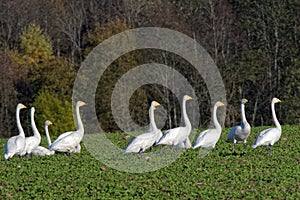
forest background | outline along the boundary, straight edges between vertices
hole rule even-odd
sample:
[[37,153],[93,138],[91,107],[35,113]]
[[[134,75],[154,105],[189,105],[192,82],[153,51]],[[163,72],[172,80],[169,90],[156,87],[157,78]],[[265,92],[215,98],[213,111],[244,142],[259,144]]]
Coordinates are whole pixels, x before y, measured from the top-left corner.
[[[300,2],[296,0],[199,0],[195,1],[163,0],[148,1],[140,0],[32,0],[28,1],[18,0],[3,0],[0,5],[0,133],[2,138],[16,134],[15,109],[18,102],[36,107],[37,123],[41,130],[45,120],[50,119],[57,125],[52,128],[56,135],[75,127],[72,112],[72,88],[79,67],[90,51],[100,43],[113,35],[129,29],[140,27],[163,27],[179,31],[193,38],[207,50],[220,70],[226,89],[227,109],[225,126],[231,126],[240,120],[240,98],[247,98],[249,102],[246,107],[246,115],[252,126],[272,125],[270,101],[275,96],[285,101],[277,109],[277,115],[282,124],[299,124],[300,120],[300,18]],[[171,66],[185,76],[195,89],[199,104],[200,118],[199,127],[205,127],[209,125],[211,117],[211,103],[207,88],[202,78],[187,61],[169,52],[151,49],[145,49],[128,53],[114,61],[105,72],[99,83],[96,96],[96,110],[102,129],[107,132],[116,132],[120,131],[113,118],[111,108],[111,96],[113,87],[119,78],[130,69],[141,64],[154,62]],[[145,126],[148,122],[148,109],[150,101],[157,100],[162,104],[169,114],[164,129],[178,125],[180,121],[180,103],[168,89],[158,85],[145,85],[137,90],[131,98],[129,107],[133,118],[137,123]],[[23,123],[29,122],[29,112],[21,112]],[[30,126],[26,126],[25,132],[30,133]]]

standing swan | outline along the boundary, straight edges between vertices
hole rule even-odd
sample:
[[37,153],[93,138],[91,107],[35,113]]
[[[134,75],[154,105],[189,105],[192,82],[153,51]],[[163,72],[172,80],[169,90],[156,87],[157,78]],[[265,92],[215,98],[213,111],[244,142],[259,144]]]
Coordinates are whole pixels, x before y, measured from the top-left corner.
[[139,153],[143,152],[147,149],[151,147],[156,141],[157,140],[157,136],[159,133],[159,131],[156,125],[154,118],[154,111],[156,108],[156,107],[160,105],[158,102],[154,101],[152,101],[149,111],[150,124],[149,131],[146,132],[146,133],[139,135],[132,140],[128,145],[124,152],[125,153]]
[[269,144],[270,146],[270,153],[272,153],[272,148],[273,144],[279,140],[282,132],[280,123],[279,122],[276,116],[275,109],[275,103],[281,102],[281,100],[277,98],[273,98],[271,104],[272,116],[276,127],[274,128],[270,128],[260,132],[255,142],[252,146],[252,148],[255,148],[259,146],[265,146],[268,148]]
[[51,144],[50,149],[51,150],[59,152],[73,153],[77,151],[78,151],[79,146],[84,134],[84,129],[82,121],[80,116],[79,109],[82,106],[86,105],[86,103],[82,101],[78,101],[75,108],[76,112],[77,127],[76,131],[72,131],[64,133],[61,135]]
[[245,104],[249,101],[246,99],[242,99],[241,102],[241,108],[242,124],[238,126],[233,127],[229,132],[227,142],[233,142],[234,144],[234,152],[236,148],[236,143],[239,141],[243,141],[244,144],[244,148],[246,148],[246,144],[248,136],[250,135],[251,127],[249,123],[247,122],[245,114]]
[[194,144],[193,149],[195,149],[199,147],[206,148],[211,148],[215,150],[215,146],[219,139],[222,131],[222,128],[217,119],[217,108],[224,105],[225,104],[219,101],[215,103],[213,110],[213,121],[215,128],[216,129],[209,129],[204,131],[199,134]]
[[12,157],[16,154],[20,155],[21,158],[24,154],[25,142],[25,136],[24,131],[21,125],[20,120],[20,115],[19,117],[20,110],[26,108],[26,106],[20,103],[17,105],[16,112],[16,118],[19,135],[11,137],[7,142],[5,146],[5,151],[4,156],[5,160],[7,160]]
[[44,124],[45,131],[48,147],[48,148],[42,147],[44,146],[39,146],[32,151],[31,154],[34,155],[41,156],[52,155],[56,152],[54,151],[52,151],[48,149],[49,147],[50,149],[51,141],[49,134],[48,127],[50,125],[52,125],[52,122],[48,120],[46,121],[45,122],[45,126]]
[[157,143],[157,145],[161,144],[170,145],[186,148],[190,148],[191,146],[191,144],[188,137],[190,134],[192,128],[188,116],[186,112],[186,101],[191,99],[193,98],[187,95],[184,95],[183,99],[182,108],[183,117],[185,125],[185,126],[175,128],[167,130],[160,139]]

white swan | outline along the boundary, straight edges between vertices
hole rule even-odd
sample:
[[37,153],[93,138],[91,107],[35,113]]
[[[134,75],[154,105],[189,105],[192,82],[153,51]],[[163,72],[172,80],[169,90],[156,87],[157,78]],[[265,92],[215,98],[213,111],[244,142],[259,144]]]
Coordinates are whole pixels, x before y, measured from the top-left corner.
[[221,136],[222,128],[217,119],[217,108],[224,105],[225,104],[219,101],[215,103],[213,110],[213,124],[214,122],[215,129],[209,129],[204,131],[199,134],[193,146],[193,149],[195,149],[199,147],[206,148],[211,148],[215,150],[215,146]]
[[49,147],[50,149],[51,144],[51,140],[49,135],[48,126],[53,124],[52,123],[52,122],[48,120],[46,120],[44,125],[45,131],[48,147],[48,148],[42,147],[44,146],[39,146],[32,151],[31,154],[31,155],[44,156],[48,155],[52,155],[56,152],[54,151],[52,151],[48,149]]
[[277,98],[273,98],[271,104],[272,116],[276,127],[274,128],[270,128],[260,132],[255,142],[252,146],[252,148],[255,148],[259,146],[265,146],[268,148],[269,144],[270,146],[270,153],[272,153],[272,147],[276,141],[277,142],[280,138],[282,132],[281,127],[281,126],[276,116],[275,109],[275,103],[281,102],[281,100]]
[[72,131],[64,133],[61,135],[51,144],[50,149],[51,150],[59,152],[73,153],[77,151],[78,151],[79,146],[84,134],[84,129],[82,121],[80,116],[79,109],[82,106],[86,105],[86,103],[82,101],[78,101],[75,108],[76,112],[77,127],[76,131]]
[[20,120],[20,115],[19,117],[20,110],[26,108],[26,106],[20,103],[19,103],[16,108],[16,118],[19,134],[16,136],[11,137],[7,142],[5,146],[5,151],[4,156],[5,160],[7,160],[15,155],[15,154],[20,155],[21,158],[24,154],[25,142],[25,136],[24,131],[21,125]]
[[236,143],[240,141],[243,141],[244,145],[244,148],[246,148],[247,139],[250,134],[251,128],[250,124],[247,122],[245,112],[245,104],[249,101],[246,99],[242,99],[241,102],[241,108],[242,124],[238,126],[233,127],[229,132],[227,142],[233,142],[234,144],[234,151],[236,148]]
[[157,143],[156,145],[162,144],[167,145],[172,145],[173,147],[176,146],[182,148],[190,148],[191,146],[191,144],[188,137],[190,134],[192,127],[186,112],[186,101],[192,99],[192,97],[185,95],[183,98],[182,108],[182,112],[185,125],[185,126],[175,128],[167,130],[160,139]]
[[36,126],[34,118],[35,109],[33,106],[31,109],[31,124],[34,135],[29,137],[26,137],[25,140],[25,149],[24,147],[25,154],[30,155],[33,150],[39,146],[41,140],[41,136]]
[[139,153],[143,152],[147,149],[151,147],[156,141],[159,133],[159,130],[156,125],[154,118],[154,111],[156,108],[156,107],[160,105],[158,102],[154,101],[153,100],[149,109],[150,126],[148,131],[146,133],[139,135],[132,140],[128,145],[124,152],[125,153]]

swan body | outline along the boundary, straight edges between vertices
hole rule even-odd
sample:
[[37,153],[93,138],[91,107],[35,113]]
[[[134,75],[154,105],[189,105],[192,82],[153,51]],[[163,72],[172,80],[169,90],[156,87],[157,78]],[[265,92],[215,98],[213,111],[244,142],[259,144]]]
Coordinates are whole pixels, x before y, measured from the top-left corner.
[[39,146],[32,151],[31,154],[31,155],[44,156],[48,155],[52,155],[56,152],[48,149],[51,145],[51,140],[49,135],[48,126],[53,124],[52,123],[52,122],[48,120],[46,122],[45,120],[45,125],[44,125],[46,137],[48,145],[48,148],[42,147],[44,146]]
[[270,144],[270,153],[272,153],[272,147],[276,141],[277,142],[280,139],[282,131],[281,126],[276,116],[275,109],[275,104],[279,102],[281,102],[281,100],[277,98],[273,98],[271,104],[272,116],[276,127],[274,128],[270,128],[262,131],[258,136],[255,142],[252,146],[252,148],[255,148],[259,146],[267,146],[267,149]]
[[34,118],[35,109],[33,106],[31,109],[31,124],[34,135],[29,137],[26,137],[25,140],[25,148],[24,150],[26,154],[30,155],[34,149],[38,147],[40,143],[41,139],[40,133],[39,132],[36,126]]
[[[81,151],[81,147],[80,142],[79,144],[75,146],[73,150],[71,150],[73,154],[74,153],[80,153]],[[73,133],[75,131],[68,131],[70,132],[66,132],[60,135],[56,140],[57,141]]]
[[183,98],[182,109],[183,117],[185,125],[185,126],[175,128],[167,130],[160,139],[157,143],[157,145],[161,144],[166,145],[170,145],[175,146],[181,148],[189,148],[192,146],[188,137],[190,134],[192,127],[186,112],[186,101],[192,99],[192,97],[185,95]]
[[59,152],[72,153],[77,152],[81,141],[83,137],[84,133],[84,129],[82,121],[80,116],[79,109],[82,106],[86,105],[86,103],[82,101],[78,101],[75,108],[76,112],[77,127],[76,131],[73,131],[64,133],[57,138],[50,146],[50,150]]
[[16,136],[11,137],[7,142],[5,146],[5,151],[4,156],[5,160],[7,160],[15,155],[15,154],[20,155],[21,158],[24,154],[25,142],[25,134],[20,122],[20,115],[19,117],[20,110],[26,108],[26,106],[20,103],[17,105],[16,112],[16,118],[19,134]]
[[158,137],[158,136],[161,132],[156,126],[156,124],[154,118],[154,111],[156,108],[156,107],[160,105],[158,102],[154,101],[152,101],[149,111],[150,125],[149,131],[146,132],[146,133],[139,135],[132,140],[128,145],[124,152],[125,153],[139,153],[143,152],[147,149],[151,147],[156,141]]
[[227,142],[233,142],[234,144],[234,149],[235,151],[236,143],[242,141],[244,144],[244,148],[246,148],[247,138],[248,138],[250,134],[251,128],[250,124],[247,122],[245,114],[245,104],[249,101],[246,99],[242,99],[241,102],[241,108],[242,124],[238,126],[233,127],[229,132]]
[[219,139],[221,135],[222,129],[217,119],[217,108],[224,105],[225,104],[219,101],[215,103],[213,110],[213,120],[215,128],[216,129],[210,129],[200,132],[192,148],[195,149],[199,147],[206,148],[210,148],[215,149],[215,146]]

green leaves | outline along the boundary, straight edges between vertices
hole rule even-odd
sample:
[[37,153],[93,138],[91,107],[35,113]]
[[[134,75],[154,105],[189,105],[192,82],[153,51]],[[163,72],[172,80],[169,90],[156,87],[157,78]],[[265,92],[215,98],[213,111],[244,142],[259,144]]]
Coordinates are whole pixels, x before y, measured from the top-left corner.
[[[282,139],[274,145],[272,156],[263,146],[252,150],[250,146],[254,141],[257,134],[266,127],[258,127],[253,129],[248,141],[248,147],[245,151],[242,144],[237,144],[237,151],[235,155],[230,149],[234,144],[225,142],[229,129],[224,129],[221,138],[216,147],[217,151],[212,151],[203,158],[199,158],[199,150],[188,149],[178,160],[166,167],[151,173],[137,174],[131,174],[117,171],[106,166],[92,157],[84,146],[81,154],[73,154],[71,158],[63,154],[58,154],[46,157],[38,157],[34,156],[28,159],[24,158],[20,163],[18,156],[7,162],[0,161],[0,196],[6,198],[27,199],[31,198],[42,199],[59,199],[63,198],[78,199],[92,198],[97,199],[118,199],[131,198],[154,199],[168,199],[172,198],[187,199],[257,199],[299,199],[300,195],[299,191],[300,167],[299,162],[300,156],[298,142],[300,138],[299,132],[300,126],[283,126]],[[115,144],[123,149],[129,142],[123,139],[125,134],[107,134],[108,138]],[[1,153],[3,153],[5,141],[1,140]],[[104,165],[107,170],[100,170]],[[154,151],[159,150],[154,147]]]
[[[47,120],[53,121],[54,125],[49,127],[49,132],[50,136],[55,135],[57,136],[67,131],[75,130],[76,127],[74,123],[75,122],[73,116],[72,106],[71,102],[66,101],[62,101],[60,100],[52,94],[46,90],[41,92],[40,92],[32,106],[36,107],[36,117],[35,117],[37,124],[38,128],[42,134],[44,127],[44,122]],[[52,138],[52,141],[54,141],[54,138]]]

